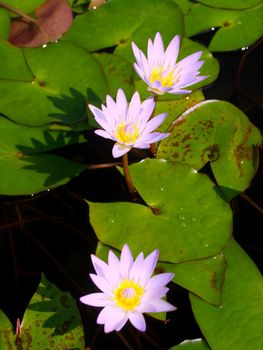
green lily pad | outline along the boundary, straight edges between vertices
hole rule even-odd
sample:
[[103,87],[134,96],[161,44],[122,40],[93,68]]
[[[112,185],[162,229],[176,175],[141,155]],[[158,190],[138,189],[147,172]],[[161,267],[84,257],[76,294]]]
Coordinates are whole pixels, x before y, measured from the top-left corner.
[[32,126],[38,126],[57,121],[65,123],[75,123],[85,119],[86,109],[86,98],[89,91],[103,99],[107,91],[107,87],[103,72],[95,59],[84,50],[68,43],[60,42],[59,43],[49,44],[44,48],[25,49],[24,52],[27,64],[35,78],[30,82],[26,81],[4,80],[0,81],[0,108],[1,112],[16,122]]
[[0,183],[0,194],[9,195],[24,195],[38,192],[64,184],[87,168],[85,165],[75,163],[61,157],[45,153],[48,151],[74,143],[84,141],[77,133],[63,132],[50,132],[43,128],[30,128],[16,124],[2,117],[0,120],[0,162],[1,166]]
[[10,16],[8,11],[0,7],[0,38],[2,39],[6,39],[7,41],[8,37],[10,28]]
[[[33,76],[27,66],[22,50],[18,48],[13,46],[5,40],[0,39],[0,60],[1,64],[0,71],[0,89],[3,82],[2,80],[15,80],[20,81],[28,84],[33,81]],[[0,96],[0,101],[5,97]],[[0,104],[1,106],[1,101]]]
[[238,108],[227,102],[212,100],[202,102],[191,108],[175,121],[170,130],[172,133],[169,137],[161,142],[158,149],[158,157],[187,163],[199,170],[210,160],[213,173],[219,185],[223,187],[227,193],[227,189],[231,190],[233,195],[246,189],[256,172],[258,164],[258,156],[257,147],[261,144],[262,138],[259,131]]
[[26,13],[30,13],[34,11],[39,5],[45,2],[45,0],[28,0],[24,1],[18,0],[5,0],[4,2],[9,5]]
[[262,3],[262,0],[216,0],[197,0],[197,2],[198,2],[211,7],[221,8],[230,9],[244,9],[256,6]]
[[181,286],[190,291],[201,298],[212,304],[217,305],[221,304],[221,288],[224,280],[225,264],[225,260],[222,252],[214,257],[177,264],[165,263],[159,263],[158,268],[167,272],[172,272],[175,274],[173,280],[177,284]]
[[247,10],[235,10],[219,9],[199,4],[196,4],[185,17],[185,27],[187,36],[192,36],[209,29],[219,27],[212,39],[209,45],[209,50],[214,51],[227,51],[236,50],[254,43],[263,36],[263,23],[262,19],[263,15],[263,4]]
[[[77,307],[74,301],[68,292],[61,292],[58,288],[48,281],[43,276],[37,291],[33,296],[28,306],[23,318],[19,338],[13,332],[12,325],[3,312],[0,309],[0,345],[1,349],[52,349],[74,349],[78,350],[83,349],[85,345],[83,328],[81,322],[81,318]],[[17,344],[20,344],[18,348]]]
[[169,349],[172,350],[208,350],[210,349],[207,344],[203,339],[194,339],[190,340],[187,340]]
[[[132,54],[130,43],[133,39],[139,45],[146,47],[147,41],[149,37],[153,37],[158,30],[162,33],[167,44],[176,33],[183,33],[184,29],[183,16],[176,4],[169,0],[143,0],[110,0],[95,10],[91,10],[75,18],[73,24],[68,32],[62,39],[72,42],[91,51],[96,51],[105,48],[119,45],[123,56],[126,56],[124,52]],[[116,53],[121,53],[117,49]]]
[[193,311],[196,319],[208,343],[213,350],[248,350],[246,349],[261,350],[263,347],[263,305],[262,301],[263,291],[263,280],[260,272],[250,258],[240,247],[236,242],[232,241],[225,249],[224,252],[227,263],[227,267],[224,285],[222,291],[222,303],[220,307],[212,306],[199,298],[191,294],[190,297]]
[[194,3],[190,0],[171,0],[174,2],[178,5],[183,14],[186,15],[194,5],[196,3]]
[[107,93],[115,98],[118,90],[121,87],[125,92],[127,99],[131,97],[134,92],[134,86],[133,79],[134,71],[132,65],[120,56],[113,54],[99,53],[101,54],[94,54],[92,55],[99,63],[105,74],[108,87]]
[[[173,164],[166,161],[145,159],[145,161],[135,164],[130,167],[131,174],[135,187],[149,207],[144,205],[126,202],[106,203],[95,203],[89,202],[90,212],[90,221],[100,241],[107,245],[121,249],[124,243],[128,243],[135,255],[143,251],[147,254],[158,248],[160,252],[159,260],[175,263],[212,256],[220,252],[231,235],[232,227],[232,214],[228,203],[218,196],[213,184],[207,176],[198,173],[186,164]],[[160,215],[154,215],[150,207],[158,209]]]

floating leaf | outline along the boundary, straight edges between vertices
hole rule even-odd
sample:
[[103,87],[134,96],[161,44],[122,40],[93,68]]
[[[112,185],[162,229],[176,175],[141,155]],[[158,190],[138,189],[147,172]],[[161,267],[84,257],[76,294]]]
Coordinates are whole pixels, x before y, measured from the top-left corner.
[[117,55],[113,54],[99,53],[101,54],[95,54],[91,55],[100,63],[106,77],[108,88],[107,93],[112,96],[116,96],[117,90],[121,87],[125,92],[127,99],[131,97],[134,92],[134,86],[133,79],[134,71],[132,65],[128,63],[125,59]]
[[175,263],[212,256],[219,253],[231,235],[232,223],[231,210],[228,204],[218,196],[213,184],[205,175],[198,173],[185,164],[172,164],[165,161],[148,159],[143,162],[135,164],[130,167],[131,174],[136,188],[148,205],[160,211],[159,215],[154,215],[151,209],[144,205],[125,202],[107,203],[95,203],[89,202],[91,223],[99,239],[105,244],[121,249],[124,243],[128,243],[135,255],[142,251],[146,254],[157,248],[160,250],[160,260]]
[[224,284],[222,292],[222,303],[220,307],[212,306],[199,298],[191,294],[191,301],[193,312],[198,323],[209,344],[213,350],[249,350],[247,349],[260,350],[263,348],[263,305],[262,301],[263,289],[263,280],[261,274],[249,257],[233,240],[225,249],[224,252],[227,263],[227,267]]
[[91,51],[94,51],[113,46],[119,45],[123,56],[132,55],[130,43],[133,39],[140,46],[146,47],[147,39],[154,36],[158,30],[161,32],[166,45],[176,33],[183,33],[184,29],[183,17],[177,5],[169,0],[143,0],[110,0],[95,10],[91,10],[75,18],[73,24],[68,32],[63,39],[74,43]]
[[74,301],[69,293],[61,291],[42,276],[41,282],[37,291],[32,298],[24,315],[19,337],[13,334],[12,325],[0,309],[0,343],[1,349],[73,349],[84,349],[85,342],[84,339],[84,334],[78,309]]
[[30,13],[32,12],[40,5],[45,1],[43,0],[28,0],[24,1],[18,0],[6,0],[3,2],[26,13]]
[[157,267],[167,272],[173,272],[175,275],[173,281],[177,284],[192,292],[208,302],[215,305],[219,305],[221,302],[221,289],[224,279],[225,265],[225,261],[223,253],[221,253],[213,257],[199,260],[197,260],[178,264],[164,263],[159,263]]
[[0,162],[1,166],[0,181],[0,194],[11,195],[24,195],[38,192],[64,184],[77,175],[87,167],[85,165],[74,163],[61,157],[45,153],[50,150],[62,147],[66,145],[81,141],[77,133],[50,132],[41,128],[30,128],[13,123],[2,117],[0,120]]
[[[25,85],[33,81],[33,76],[28,67],[25,60],[23,53],[20,49],[13,46],[5,40],[0,39],[0,60],[1,64],[0,77],[0,90],[2,84],[4,84],[3,80],[12,80],[23,81]],[[2,94],[0,96],[0,106],[1,104],[1,99],[4,98]],[[0,111],[3,113],[3,110]]]
[[104,75],[97,61],[89,54],[84,50],[68,43],[61,42],[57,44],[48,44],[46,48],[23,49],[28,66],[35,77],[31,82],[26,81],[4,80],[0,81],[0,108],[1,112],[16,122],[32,126],[38,126],[57,121],[65,123],[74,123],[82,121],[86,118],[86,103],[87,93],[89,90],[104,100],[107,91],[107,87]]
[[210,161],[213,173],[219,185],[226,189],[233,191],[232,195],[242,191],[246,189],[256,172],[258,164],[258,155],[257,148],[261,143],[262,138],[259,131],[238,108],[227,102],[212,100],[202,102],[191,108],[175,121],[171,128],[172,133],[167,139],[162,141],[158,149],[158,157],[177,161],[186,162],[198,170]]
[[207,344],[203,339],[194,339],[190,340],[186,340],[179,344],[169,349],[172,350],[208,350],[210,349]]
[[186,35],[191,36],[212,28],[220,27],[216,32],[209,45],[209,50],[214,51],[225,51],[236,50],[254,43],[263,36],[263,23],[262,19],[263,15],[263,4],[259,6],[246,10],[237,10],[217,9],[212,7],[199,4],[195,4],[190,11],[185,17]]
[[247,1],[241,0],[197,0],[197,2],[198,2],[211,7],[221,8],[228,9],[244,9],[256,6],[262,3],[262,0],[245,0]]
[[0,7],[0,39],[8,39],[9,32],[10,26],[10,16],[8,11]]
[[26,18],[16,19],[12,21],[11,29],[9,37],[9,41],[14,45],[21,47],[37,47],[47,43],[56,41],[68,30],[73,20],[71,8],[68,4],[67,0],[47,0],[35,10],[36,19],[34,21],[30,21]]

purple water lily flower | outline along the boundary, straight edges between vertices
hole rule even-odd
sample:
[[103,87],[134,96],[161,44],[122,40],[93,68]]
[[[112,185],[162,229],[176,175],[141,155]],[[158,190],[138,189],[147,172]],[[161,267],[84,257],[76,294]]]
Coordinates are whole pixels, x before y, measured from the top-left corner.
[[92,262],[97,274],[89,274],[92,280],[101,292],[89,294],[80,298],[81,302],[91,306],[103,307],[98,316],[97,321],[98,324],[103,324],[105,333],[113,331],[119,331],[126,323],[129,320],[135,328],[141,331],[145,331],[146,325],[143,313],[162,312],[172,311],[176,309],[173,305],[162,299],[166,294],[168,290],[166,284],[171,281],[174,275],[173,273],[162,273],[151,277],[157,262],[158,256],[158,250],[154,251],[145,258],[141,252],[134,261],[130,249],[126,243],[121,252],[120,260],[112,251],[109,251],[107,264],[92,254]]
[[132,41],[132,47],[137,63],[134,64],[135,69],[142,80],[144,80],[148,86],[148,90],[158,95],[161,95],[167,92],[174,94],[184,94],[189,93],[192,91],[185,88],[203,80],[208,76],[199,76],[199,70],[205,61],[199,61],[203,51],[196,52],[186,57],[177,63],[176,62],[178,57],[180,44],[180,36],[176,35],[171,41],[165,51],[162,38],[158,31],[153,42],[149,38],[148,42],[147,59],[143,53]]
[[150,119],[155,106],[155,102],[153,97],[150,97],[141,103],[139,93],[135,92],[131,99],[129,105],[122,89],[119,89],[117,93],[116,103],[109,95],[106,98],[106,106],[102,105],[102,110],[90,104],[89,107],[95,117],[95,119],[104,130],[100,129],[94,131],[96,134],[108,139],[116,141],[112,151],[113,157],[117,158],[128,152],[132,147],[142,149],[146,149],[150,147],[150,144],[160,141],[169,135],[170,133],[152,132],[159,127],[166,117],[166,113],[163,113]]

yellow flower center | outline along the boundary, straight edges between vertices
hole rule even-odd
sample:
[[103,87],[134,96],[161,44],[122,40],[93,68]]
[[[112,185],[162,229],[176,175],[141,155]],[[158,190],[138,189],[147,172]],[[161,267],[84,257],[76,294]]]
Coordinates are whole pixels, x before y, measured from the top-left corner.
[[115,135],[118,141],[123,144],[133,144],[136,140],[138,137],[139,131],[136,124],[128,124],[120,123],[117,127],[117,131]]
[[144,293],[144,288],[142,287],[137,283],[132,280],[126,279],[119,284],[114,293],[114,299],[117,305],[118,306],[127,311],[129,310],[133,310],[139,304],[142,297]]
[[158,81],[161,83],[162,87],[171,87],[174,83],[175,79],[174,78],[174,70],[172,70],[167,74],[164,70],[162,66],[161,66],[153,69],[149,78],[150,83],[155,83],[153,82]]

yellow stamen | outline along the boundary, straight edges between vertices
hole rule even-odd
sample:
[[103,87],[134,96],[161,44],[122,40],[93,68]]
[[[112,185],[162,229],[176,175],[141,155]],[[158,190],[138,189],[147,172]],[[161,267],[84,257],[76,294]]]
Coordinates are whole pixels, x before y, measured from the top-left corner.
[[122,281],[116,289],[114,293],[114,299],[117,305],[118,306],[127,311],[129,310],[133,310],[135,307],[139,305],[141,299],[144,293],[144,288],[142,287],[137,283],[132,280],[126,279]]
[[117,128],[117,131],[115,135],[118,141],[123,144],[133,144],[136,140],[138,137],[139,131],[136,125],[137,124],[128,124],[120,123]]
[[157,67],[153,69],[149,78],[150,83],[155,83],[153,82],[158,81],[161,83],[162,87],[171,87],[174,83],[175,82],[174,75],[174,70],[171,70],[169,73],[165,72],[162,66]]

